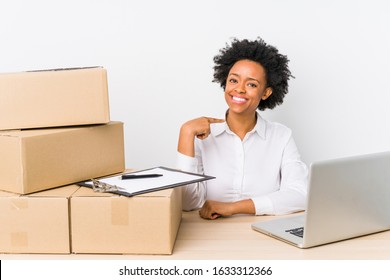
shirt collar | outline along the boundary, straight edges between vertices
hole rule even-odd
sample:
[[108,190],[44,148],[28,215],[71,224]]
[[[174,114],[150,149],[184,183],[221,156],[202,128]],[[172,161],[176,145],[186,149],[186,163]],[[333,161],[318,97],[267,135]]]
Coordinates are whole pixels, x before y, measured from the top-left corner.
[[257,122],[254,128],[254,132],[255,130],[259,136],[264,139],[266,138],[266,121],[262,118],[258,112],[256,112],[257,116]]
[[[255,126],[251,132],[248,133],[257,133],[261,138],[265,139],[266,135],[266,123],[264,119],[262,118],[258,112],[256,112],[257,116],[257,121]],[[226,122],[222,123],[214,123],[211,127],[211,133],[213,136],[217,136],[225,132],[229,133],[233,133],[232,132]]]

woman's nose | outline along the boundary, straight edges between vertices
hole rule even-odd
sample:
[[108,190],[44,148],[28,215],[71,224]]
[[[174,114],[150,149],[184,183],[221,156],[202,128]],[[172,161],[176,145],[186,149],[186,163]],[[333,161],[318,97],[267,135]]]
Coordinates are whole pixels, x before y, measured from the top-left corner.
[[241,94],[245,93],[245,87],[243,83],[239,83],[239,85],[238,83],[235,89],[236,92]]

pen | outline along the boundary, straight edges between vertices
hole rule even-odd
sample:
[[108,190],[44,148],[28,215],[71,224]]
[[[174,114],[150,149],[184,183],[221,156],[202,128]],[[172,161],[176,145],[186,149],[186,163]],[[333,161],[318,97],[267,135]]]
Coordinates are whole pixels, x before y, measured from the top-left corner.
[[121,178],[122,180],[129,179],[134,179],[149,178],[153,178],[163,176],[162,174],[144,174],[138,175],[132,174],[134,175],[128,174],[130,175],[122,175]]

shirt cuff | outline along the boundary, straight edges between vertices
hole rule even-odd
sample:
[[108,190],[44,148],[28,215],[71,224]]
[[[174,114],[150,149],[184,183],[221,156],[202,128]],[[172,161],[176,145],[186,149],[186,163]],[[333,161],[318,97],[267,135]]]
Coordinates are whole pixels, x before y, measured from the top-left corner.
[[273,204],[271,200],[268,196],[260,196],[262,197],[257,197],[251,198],[253,202],[255,207],[256,215],[269,215],[274,213],[274,209]]
[[198,162],[197,158],[188,156],[178,152],[177,155],[176,168],[184,171],[196,173],[197,171]]

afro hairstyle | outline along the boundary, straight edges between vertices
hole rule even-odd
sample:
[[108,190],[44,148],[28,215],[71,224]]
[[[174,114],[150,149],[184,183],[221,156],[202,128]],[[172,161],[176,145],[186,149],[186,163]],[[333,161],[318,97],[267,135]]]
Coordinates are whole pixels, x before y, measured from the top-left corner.
[[230,70],[237,61],[244,60],[250,60],[258,63],[264,67],[266,74],[267,87],[272,87],[272,94],[267,99],[260,102],[258,106],[258,110],[272,109],[277,105],[282,104],[285,95],[288,91],[288,81],[290,77],[294,78],[291,73],[288,67],[288,60],[287,56],[280,54],[275,47],[267,44],[261,38],[251,41],[246,39],[244,40],[239,40],[234,38],[231,43],[231,45],[227,44],[225,48],[222,48],[214,58],[214,77],[213,82],[219,83],[224,90],[226,86],[226,81]]

